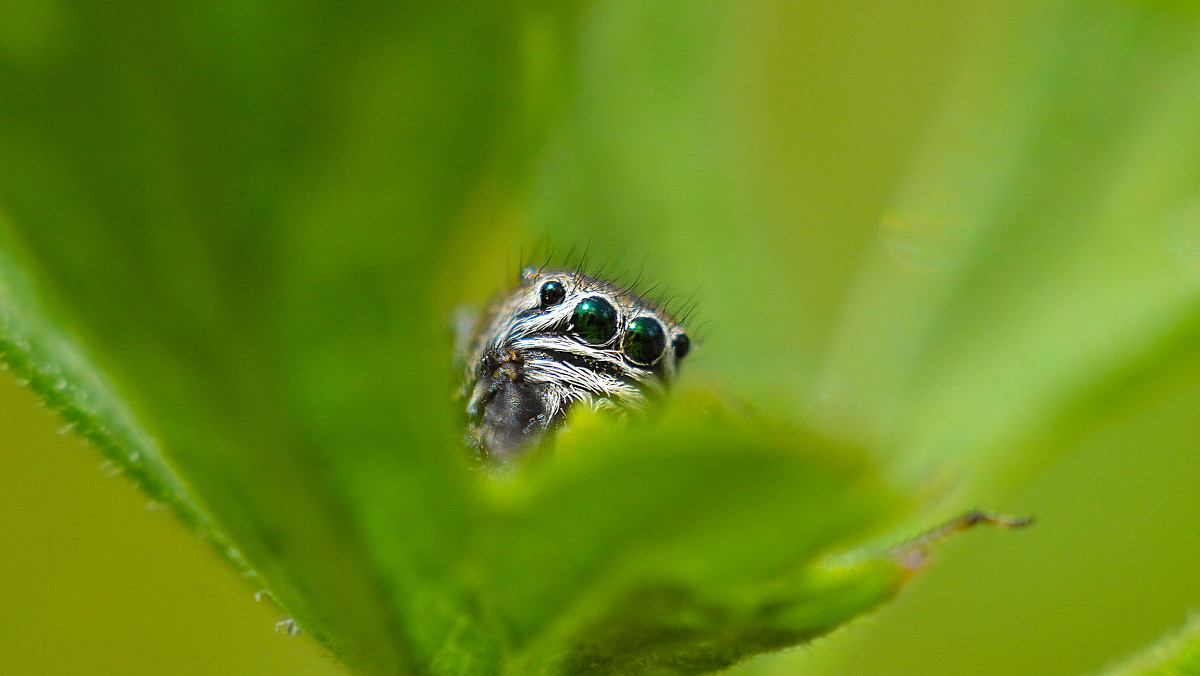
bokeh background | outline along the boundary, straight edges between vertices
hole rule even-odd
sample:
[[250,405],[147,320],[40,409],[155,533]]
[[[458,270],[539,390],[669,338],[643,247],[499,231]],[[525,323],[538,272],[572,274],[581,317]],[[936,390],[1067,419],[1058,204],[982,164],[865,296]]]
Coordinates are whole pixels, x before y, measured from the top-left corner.
[[[1200,371],[1194,318],[1200,274],[1200,193],[1189,126],[1200,89],[1196,12],[1183,2],[868,3],[855,7],[784,2],[607,2],[583,8],[571,51],[531,27],[532,83],[562,71],[564,83],[541,91],[539,132],[513,133],[530,159],[495,162],[521,174],[488,179],[463,210],[440,265],[439,308],[483,298],[510,279],[522,251],[589,246],[620,273],[644,269],[672,295],[696,297],[695,330],[701,341],[688,366],[688,384],[714,388],[763,410],[866,443],[902,482],[927,492],[926,524],[973,505],[1038,516],[1037,527],[1021,533],[980,532],[957,540],[890,606],[806,647],[751,661],[739,673],[1089,674],[1180,624],[1200,599],[1195,563],[1200,553]],[[117,476],[8,377],[0,394],[0,673],[340,673],[312,640],[273,631],[280,614],[199,540]],[[71,37],[69,3],[0,2],[0,58],[32,64]],[[391,97],[363,98],[350,136],[369,156],[372,136],[397,110]],[[434,77],[454,77],[474,61],[421,67]],[[200,37],[237,32],[237,23],[196,25]],[[372,76],[400,84],[407,72],[384,64]],[[263,16],[246,15],[246,25],[265,31]],[[368,222],[376,203],[353,215]]]

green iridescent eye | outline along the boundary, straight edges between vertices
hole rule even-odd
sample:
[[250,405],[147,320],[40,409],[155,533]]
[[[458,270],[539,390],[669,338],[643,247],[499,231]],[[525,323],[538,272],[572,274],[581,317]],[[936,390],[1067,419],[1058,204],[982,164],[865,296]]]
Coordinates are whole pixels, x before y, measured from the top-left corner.
[[628,359],[637,365],[650,366],[660,358],[666,347],[666,338],[664,330],[659,322],[649,317],[638,317],[630,322],[623,339],[623,350]]
[[576,305],[573,315],[573,324],[576,334],[587,343],[597,345],[609,342],[616,333],[618,313],[611,303],[599,296],[592,296],[584,299]]

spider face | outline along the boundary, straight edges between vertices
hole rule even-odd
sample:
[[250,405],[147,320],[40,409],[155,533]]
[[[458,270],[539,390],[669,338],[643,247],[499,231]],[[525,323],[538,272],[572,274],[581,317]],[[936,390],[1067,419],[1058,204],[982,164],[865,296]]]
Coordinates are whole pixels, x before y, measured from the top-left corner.
[[518,286],[500,297],[467,329],[472,333],[458,354],[465,371],[462,391],[468,419],[467,441],[482,458],[499,464],[518,456],[563,423],[569,407],[579,404],[595,408],[639,408],[649,396],[666,391],[676,374],[680,363],[690,350],[690,342],[682,327],[666,312],[616,284],[573,271],[526,268]]

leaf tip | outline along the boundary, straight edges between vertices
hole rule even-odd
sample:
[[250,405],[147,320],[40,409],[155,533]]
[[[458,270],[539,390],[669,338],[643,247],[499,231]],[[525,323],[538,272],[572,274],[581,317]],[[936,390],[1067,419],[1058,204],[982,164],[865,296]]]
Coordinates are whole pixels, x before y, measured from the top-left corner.
[[982,524],[1007,529],[1023,529],[1034,524],[1036,518],[1032,515],[1023,517],[977,509],[973,509],[943,524],[892,547],[890,553],[893,559],[903,568],[912,573],[919,571],[926,564],[935,548],[951,537]]

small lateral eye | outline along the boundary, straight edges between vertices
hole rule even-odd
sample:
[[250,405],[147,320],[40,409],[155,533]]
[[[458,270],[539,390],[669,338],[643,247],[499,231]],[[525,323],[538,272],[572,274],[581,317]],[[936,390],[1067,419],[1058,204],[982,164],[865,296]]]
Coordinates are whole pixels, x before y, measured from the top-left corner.
[[638,365],[649,366],[656,362],[664,353],[666,346],[666,336],[661,324],[653,318],[643,316],[631,320],[623,337],[623,351],[630,361]]
[[611,303],[599,296],[586,297],[576,305],[573,314],[573,324],[576,334],[587,343],[594,345],[601,345],[609,342],[616,335],[618,314]]
[[565,288],[561,282],[554,280],[545,282],[541,287],[540,292],[540,301],[542,306],[545,307],[556,305],[562,302],[566,294]]
[[686,334],[678,334],[671,343],[674,351],[676,362],[680,362],[690,352],[690,340]]

